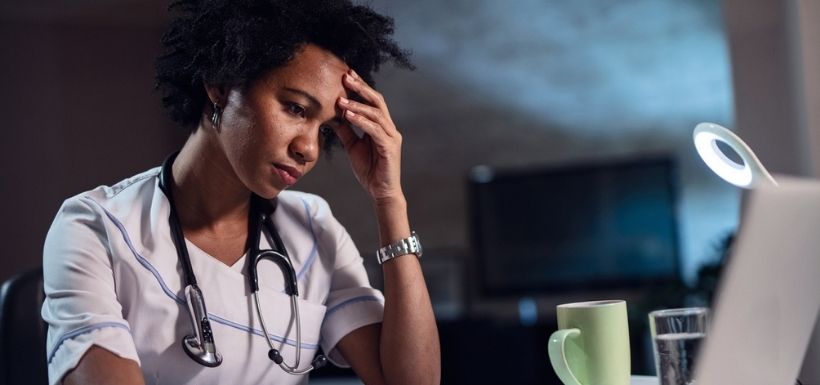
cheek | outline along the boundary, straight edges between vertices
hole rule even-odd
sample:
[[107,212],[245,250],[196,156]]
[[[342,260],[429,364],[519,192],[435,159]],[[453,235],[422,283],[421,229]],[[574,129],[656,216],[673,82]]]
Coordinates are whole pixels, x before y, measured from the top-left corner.
[[236,126],[231,128],[236,131],[231,134],[231,151],[237,167],[244,169],[239,172],[248,176],[253,176],[259,173],[266,173],[268,169],[262,170],[257,168],[286,156],[288,140],[286,127],[289,127],[287,121],[282,121],[275,116],[258,114],[253,116],[246,115],[236,121]]
[[259,171],[253,169],[260,164],[264,164],[286,156],[287,148],[291,131],[300,130],[299,122],[294,122],[271,108],[275,108],[269,105],[251,104],[246,103],[243,108],[237,108],[225,116],[227,124],[223,124],[222,135],[226,136],[225,149],[234,166],[243,169],[237,171],[248,176]]
[[221,145],[226,157],[239,178],[247,183],[249,180],[257,178],[254,174],[257,172],[254,165],[257,162],[257,152],[254,148],[255,143],[259,142],[256,133],[257,129],[251,116],[241,111],[232,111],[225,116],[219,133]]
[[251,120],[239,114],[233,114],[221,128],[221,133],[224,138],[224,146],[229,158],[236,158],[247,152],[248,148],[253,141],[253,125]]

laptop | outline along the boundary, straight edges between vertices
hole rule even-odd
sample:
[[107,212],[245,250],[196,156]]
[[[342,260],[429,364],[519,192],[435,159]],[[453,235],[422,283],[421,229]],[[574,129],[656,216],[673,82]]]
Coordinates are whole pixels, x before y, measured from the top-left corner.
[[733,384],[756,385],[793,385],[801,372],[807,350],[816,357],[807,356],[800,380],[804,385],[820,385],[816,367],[820,365],[820,346],[809,347],[820,306],[820,181],[779,176],[780,187],[762,186],[752,191],[746,202],[739,232],[719,286],[717,300],[708,336],[701,347],[696,366],[697,385],[720,385]]

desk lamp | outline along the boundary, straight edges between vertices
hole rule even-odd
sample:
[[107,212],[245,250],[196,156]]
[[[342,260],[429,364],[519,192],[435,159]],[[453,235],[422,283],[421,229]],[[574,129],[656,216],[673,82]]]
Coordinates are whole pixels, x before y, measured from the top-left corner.
[[[741,188],[752,189],[762,186],[778,186],[778,184],[747,145],[735,134],[722,126],[712,123],[700,123],[694,128],[693,139],[698,154],[712,171],[726,181]],[[820,370],[815,366],[820,358],[820,336],[820,322],[815,327],[814,333],[804,360],[802,371],[799,377],[803,382],[797,381],[797,384],[820,384]],[[742,165],[728,158],[722,150],[717,145],[718,140],[727,145],[738,154],[743,161]]]
[[[697,152],[710,169],[716,174],[726,181],[741,188],[751,189],[763,184],[777,186],[777,183],[757,158],[749,146],[744,143],[738,136],[729,130],[717,124],[711,123],[700,123],[694,128],[693,139]],[[739,164],[729,158],[725,154],[718,146],[718,141],[726,144],[742,158],[743,164]]]

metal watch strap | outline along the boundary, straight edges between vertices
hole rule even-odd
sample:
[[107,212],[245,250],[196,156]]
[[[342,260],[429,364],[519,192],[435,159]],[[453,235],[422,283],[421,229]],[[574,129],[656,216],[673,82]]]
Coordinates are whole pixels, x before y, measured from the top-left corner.
[[402,255],[413,254],[420,258],[422,255],[422,247],[418,235],[414,232],[412,232],[410,237],[402,239],[381,248],[376,253],[377,259],[380,264]]

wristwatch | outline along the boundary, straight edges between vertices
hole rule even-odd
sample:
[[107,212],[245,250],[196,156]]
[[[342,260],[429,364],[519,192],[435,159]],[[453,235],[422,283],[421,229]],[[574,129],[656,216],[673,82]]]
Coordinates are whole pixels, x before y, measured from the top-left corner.
[[381,248],[376,253],[377,259],[380,264],[402,255],[413,254],[420,258],[422,255],[422,247],[418,236],[413,230],[410,237],[402,239]]

